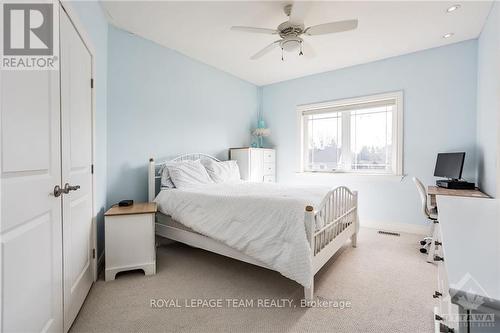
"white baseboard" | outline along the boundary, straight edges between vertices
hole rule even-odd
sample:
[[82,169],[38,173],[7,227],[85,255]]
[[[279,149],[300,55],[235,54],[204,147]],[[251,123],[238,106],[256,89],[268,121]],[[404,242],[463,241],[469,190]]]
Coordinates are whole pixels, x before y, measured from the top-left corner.
[[374,229],[394,232],[415,234],[427,236],[430,232],[430,226],[404,223],[388,223],[373,221],[367,221],[360,219],[360,226],[363,227]]

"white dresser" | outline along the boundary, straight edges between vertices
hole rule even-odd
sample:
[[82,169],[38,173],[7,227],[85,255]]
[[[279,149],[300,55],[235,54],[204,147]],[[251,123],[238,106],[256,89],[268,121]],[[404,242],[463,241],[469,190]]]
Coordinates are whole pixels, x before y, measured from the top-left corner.
[[240,169],[241,179],[254,182],[276,182],[276,153],[274,149],[262,148],[231,148],[229,151],[229,156],[230,160],[236,160]]

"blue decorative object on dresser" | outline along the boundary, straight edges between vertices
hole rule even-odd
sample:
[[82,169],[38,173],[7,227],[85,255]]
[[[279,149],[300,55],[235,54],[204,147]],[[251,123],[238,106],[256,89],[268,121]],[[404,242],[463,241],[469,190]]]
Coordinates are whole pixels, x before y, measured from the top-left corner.
[[265,121],[261,119],[258,121],[258,125],[257,128],[252,131],[252,135],[256,137],[257,139],[257,148],[263,148],[263,137],[266,137],[270,135],[270,129],[266,128]]

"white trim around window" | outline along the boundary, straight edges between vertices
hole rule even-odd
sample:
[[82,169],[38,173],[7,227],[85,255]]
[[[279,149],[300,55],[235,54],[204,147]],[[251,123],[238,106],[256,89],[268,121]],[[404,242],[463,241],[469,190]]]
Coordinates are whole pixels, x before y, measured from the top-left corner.
[[[299,154],[298,158],[299,172],[349,173],[362,174],[387,175],[403,175],[403,91],[393,92],[346,99],[297,106],[298,136]],[[390,124],[386,124],[386,127],[391,125],[391,143],[390,154],[391,158],[385,169],[357,168],[352,161],[353,151],[351,143],[351,118],[352,113],[384,106],[388,107],[393,106],[391,114],[392,119]],[[338,167],[322,170],[312,169],[309,162],[311,158],[310,146],[308,129],[309,129],[308,121],[313,117],[328,117],[328,115],[339,118],[335,121],[340,130],[336,139],[340,143],[337,149],[342,161]]]

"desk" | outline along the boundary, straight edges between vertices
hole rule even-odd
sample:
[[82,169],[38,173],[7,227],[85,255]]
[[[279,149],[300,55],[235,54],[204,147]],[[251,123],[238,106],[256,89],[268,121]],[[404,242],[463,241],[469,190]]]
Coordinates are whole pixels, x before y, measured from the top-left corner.
[[468,197],[481,198],[489,198],[489,196],[482,192],[478,188],[471,190],[449,189],[435,186],[428,186],[428,194],[430,198],[430,204],[432,207],[436,207],[436,196],[441,196],[439,195],[448,196]]
[[[439,210],[439,230],[437,255],[441,257],[438,262],[438,288],[443,296],[438,297],[438,306],[441,310],[439,314],[444,317],[450,313],[450,302],[457,305],[459,314],[469,309],[472,313],[495,314],[495,326],[477,327],[478,322],[469,332],[499,332],[500,322],[500,226],[500,201],[493,199],[474,199],[463,197],[442,195],[437,198]],[[458,327],[457,323],[449,322],[445,325],[456,328],[455,332],[462,332],[467,331],[466,327]]]

